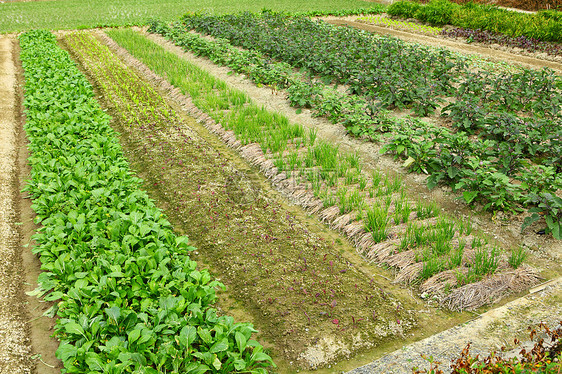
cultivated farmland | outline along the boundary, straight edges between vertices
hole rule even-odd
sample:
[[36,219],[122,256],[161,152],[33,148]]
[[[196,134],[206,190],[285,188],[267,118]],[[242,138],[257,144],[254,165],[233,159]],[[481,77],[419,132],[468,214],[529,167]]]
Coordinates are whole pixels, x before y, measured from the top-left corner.
[[[199,373],[388,372],[408,372],[415,366],[430,367],[424,353],[448,360],[460,355],[449,344],[465,344],[463,334],[474,336],[477,353],[485,355],[497,339],[524,338],[524,328],[537,323],[555,343],[559,338],[555,323],[562,318],[559,290],[562,228],[561,162],[562,82],[558,71],[501,63],[319,20],[314,15],[340,22],[374,24],[422,38],[495,38],[504,44],[525,42],[520,38],[446,26],[426,19],[428,9],[454,9],[451,24],[468,12],[485,12],[479,8],[460,7],[441,0],[422,6],[402,2],[389,8],[376,4],[368,9],[323,10],[294,13],[272,11],[215,13],[185,11],[140,23],[141,27],[93,30],[31,31],[6,37],[11,64],[9,135],[5,170],[12,186],[23,186],[22,194],[6,188],[6,205],[6,273],[13,275],[4,303],[13,305],[13,318],[1,319],[16,334],[4,354],[13,372],[120,373]],[[558,363],[534,350],[526,363],[550,372]],[[389,355],[363,368],[358,367],[411,342],[410,356]],[[559,45],[546,38],[531,45],[556,56]],[[478,316],[464,327],[430,336]],[[410,10],[415,15],[407,20],[395,17]],[[557,12],[543,16],[556,26]],[[538,312],[534,296],[546,309]],[[23,277],[34,286],[23,289]],[[28,151],[14,150],[26,143]]]

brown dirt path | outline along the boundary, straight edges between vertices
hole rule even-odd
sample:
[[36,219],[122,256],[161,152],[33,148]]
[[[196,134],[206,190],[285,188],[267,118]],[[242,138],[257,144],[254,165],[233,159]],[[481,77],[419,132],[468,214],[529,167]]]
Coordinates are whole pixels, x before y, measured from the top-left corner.
[[476,54],[482,57],[501,62],[515,63],[528,68],[539,69],[547,67],[552,69],[558,72],[558,74],[562,74],[562,63],[530,57],[499,50],[493,48],[468,44],[448,39],[412,33],[368,24],[355,21],[353,18],[338,18],[328,17],[324,20],[332,24],[342,26],[349,26],[383,35],[391,35],[408,42],[413,42],[436,47],[444,47],[462,53]]
[[16,119],[16,70],[13,54],[13,40],[7,37],[0,37],[0,44],[0,343],[0,373],[12,374],[31,373],[33,365],[30,359],[31,348],[28,333],[27,317],[24,304],[22,266],[20,251],[20,231],[18,223],[20,219],[17,203],[19,194],[18,173],[18,153],[17,149],[18,137],[18,127]]

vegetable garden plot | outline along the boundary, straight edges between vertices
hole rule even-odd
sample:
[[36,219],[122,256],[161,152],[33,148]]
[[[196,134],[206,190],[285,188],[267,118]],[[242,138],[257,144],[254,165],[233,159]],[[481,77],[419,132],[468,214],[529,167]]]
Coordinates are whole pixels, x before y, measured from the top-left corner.
[[[64,36],[64,43],[75,54],[100,90],[109,106],[116,112],[117,124],[133,163],[150,184],[178,227],[197,240],[199,252],[226,284],[230,293],[244,304],[244,309],[254,317],[261,331],[273,344],[275,352],[308,368],[321,366],[361,348],[370,347],[411,329],[416,323],[407,307],[337,253],[335,249],[307,230],[280,205],[265,194],[259,185],[237,164],[190,128],[190,123],[181,119],[152,88],[92,36],[84,32]],[[250,113],[259,110],[246,101],[245,95],[226,91],[218,82],[210,82],[214,89],[206,89],[200,98],[221,106],[230,105]],[[272,128],[279,128],[295,132],[294,128],[272,123]],[[199,84],[210,83],[205,77],[199,76]],[[321,358],[315,353],[324,349],[327,353]]]
[[[255,49],[284,63],[265,62],[260,69],[271,74],[266,78],[288,88],[290,101],[298,105],[309,106],[336,122],[341,122],[355,135],[370,135],[377,132],[387,133],[390,140],[384,150],[408,161],[404,164],[411,170],[430,174],[428,181],[430,188],[442,182],[461,192],[467,203],[479,202],[488,210],[520,211],[526,208],[531,214],[526,221],[524,227],[544,217],[543,227],[556,238],[560,237],[562,199],[559,195],[562,182],[560,172],[562,81],[549,70],[537,71],[524,69],[516,73],[496,73],[467,66],[465,60],[446,51],[410,45],[391,38],[379,38],[357,30],[343,29],[301,18],[265,12],[259,15],[249,14],[217,16],[186,15],[182,20],[191,28],[224,38],[250,49],[244,57],[249,63],[260,59]],[[357,96],[342,100],[342,94],[321,89],[318,82],[304,83],[290,79],[291,66],[287,62],[337,83],[346,83]],[[420,116],[440,112],[443,120],[452,126],[452,130],[410,118],[396,120],[380,106],[388,108],[409,108]],[[156,25],[153,29],[178,38],[177,42],[189,45],[191,36],[182,36],[179,27],[167,31]],[[192,42],[195,53],[207,53],[205,43]],[[232,53],[223,41],[217,41],[221,49]],[[257,69],[248,72],[251,78]]]
[[160,211],[140,188],[140,179],[133,177],[112,129],[108,125],[110,120],[95,101],[91,86],[66,53],[58,47],[54,35],[45,31],[31,31],[20,36],[22,66],[25,73],[26,130],[31,148],[32,179],[27,188],[33,200],[33,208],[42,227],[34,238],[38,245],[34,249],[43,263],[37,293],[49,301],[58,301],[50,312],[58,317],[54,334],[62,341],[56,355],[63,361],[66,373],[120,373],[138,371],[157,373],[237,371],[264,373],[272,361],[261,346],[250,338],[254,330],[249,324],[235,324],[232,317],[218,315],[212,306],[219,282],[213,281],[207,271],[198,271],[187,253],[192,249],[185,237],[177,237]]
[[[509,290],[519,290],[537,280],[530,269],[508,270],[520,265],[525,255],[520,251],[515,251],[508,258],[501,256],[499,250],[485,244],[487,239],[473,236],[470,223],[456,223],[443,217],[431,219],[438,211],[436,206],[416,203],[409,200],[400,180],[375,172],[369,176],[361,172],[362,167],[358,156],[340,154],[336,148],[320,142],[312,147],[302,142],[289,141],[288,150],[281,153],[271,151],[267,140],[260,137],[263,132],[255,131],[256,137],[245,141],[256,141],[264,149],[281,175],[273,174],[273,180],[278,182],[287,178],[288,173],[293,176],[292,180],[303,181],[304,186],[293,192],[301,197],[307,189],[312,196],[301,203],[350,237],[364,256],[371,260],[387,263],[398,269],[397,279],[409,283],[421,283],[421,290],[439,294],[447,306],[454,309],[475,308],[486,303]],[[181,83],[185,62],[170,55],[161,58],[175,63],[163,64],[153,60],[151,51],[145,59],[142,51],[152,48],[147,41],[140,49],[142,38],[131,33],[112,31],[111,35],[160,73],[191,93],[189,86]],[[227,64],[239,64],[242,52],[223,43],[214,44],[195,35],[166,30],[179,45],[190,46],[214,60]],[[211,106],[209,113],[227,128],[231,128],[232,124],[222,111],[226,108]],[[235,133],[243,132],[245,123],[249,121],[234,122],[241,127],[234,129]],[[487,273],[501,273],[477,283]],[[299,153],[294,151],[294,147],[297,143],[305,146]],[[200,106],[209,109],[207,103],[201,101]],[[190,81],[191,73],[182,79]],[[252,72],[255,66],[247,65]],[[475,251],[480,253],[473,258]]]

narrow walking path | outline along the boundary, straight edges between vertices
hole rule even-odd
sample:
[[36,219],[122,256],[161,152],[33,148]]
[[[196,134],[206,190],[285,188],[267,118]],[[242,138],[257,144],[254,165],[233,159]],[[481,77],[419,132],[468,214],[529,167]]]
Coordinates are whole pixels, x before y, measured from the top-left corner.
[[16,96],[15,92],[16,78],[16,70],[13,54],[13,40],[7,37],[0,37],[0,44],[0,374],[9,374],[32,373],[32,365],[30,357],[31,348],[28,332],[23,290],[22,262],[20,254],[20,233],[18,228],[19,216],[16,200],[19,195],[17,165],[17,148],[18,130],[16,118]]
[[446,373],[450,372],[449,366],[452,360],[458,358],[461,352],[468,342],[472,343],[470,352],[473,357],[479,354],[481,358],[485,358],[493,350],[500,351],[501,347],[506,346],[509,355],[517,353],[522,348],[513,346],[513,339],[517,337],[528,351],[533,345],[529,340],[529,327],[536,327],[539,322],[544,322],[551,328],[557,327],[562,318],[562,276],[533,288],[524,296],[480,315],[472,321],[454,327],[417,342],[403,347],[367,365],[352,370],[347,374],[375,374],[382,373],[393,374],[412,373],[412,366],[429,370],[429,362],[423,359],[421,355],[432,356],[435,361],[441,362],[441,368]]

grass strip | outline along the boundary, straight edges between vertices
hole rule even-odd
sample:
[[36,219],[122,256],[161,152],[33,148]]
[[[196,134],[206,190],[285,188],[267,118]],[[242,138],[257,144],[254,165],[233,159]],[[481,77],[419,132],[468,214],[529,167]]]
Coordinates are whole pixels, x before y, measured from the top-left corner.
[[56,354],[63,362],[66,373],[122,373],[129,372],[162,373],[244,372],[267,373],[265,368],[272,365],[271,359],[251,336],[255,331],[250,324],[236,324],[231,316],[218,316],[212,305],[216,299],[215,288],[224,287],[206,272],[197,270],[197,264],[189,258],[188,252],[193,250],[186,237],[177,237],[163,214],[140,188],[141,181],[133,176],[114,132],[109,125],[110,119],[95,100],[91,85],[79,71],[67,53],[58,47],[54,35],[45,31],[33,31],[20,36],[22,63],[26,80],[25,84],[26,130],[31,150],[32,179],[27,186],[41,229],[33,238],[37,243],[33,251],[40,256],[42,268],[36,293],[56,303],[49,313],[58,315],[54,333],[61,342]]

